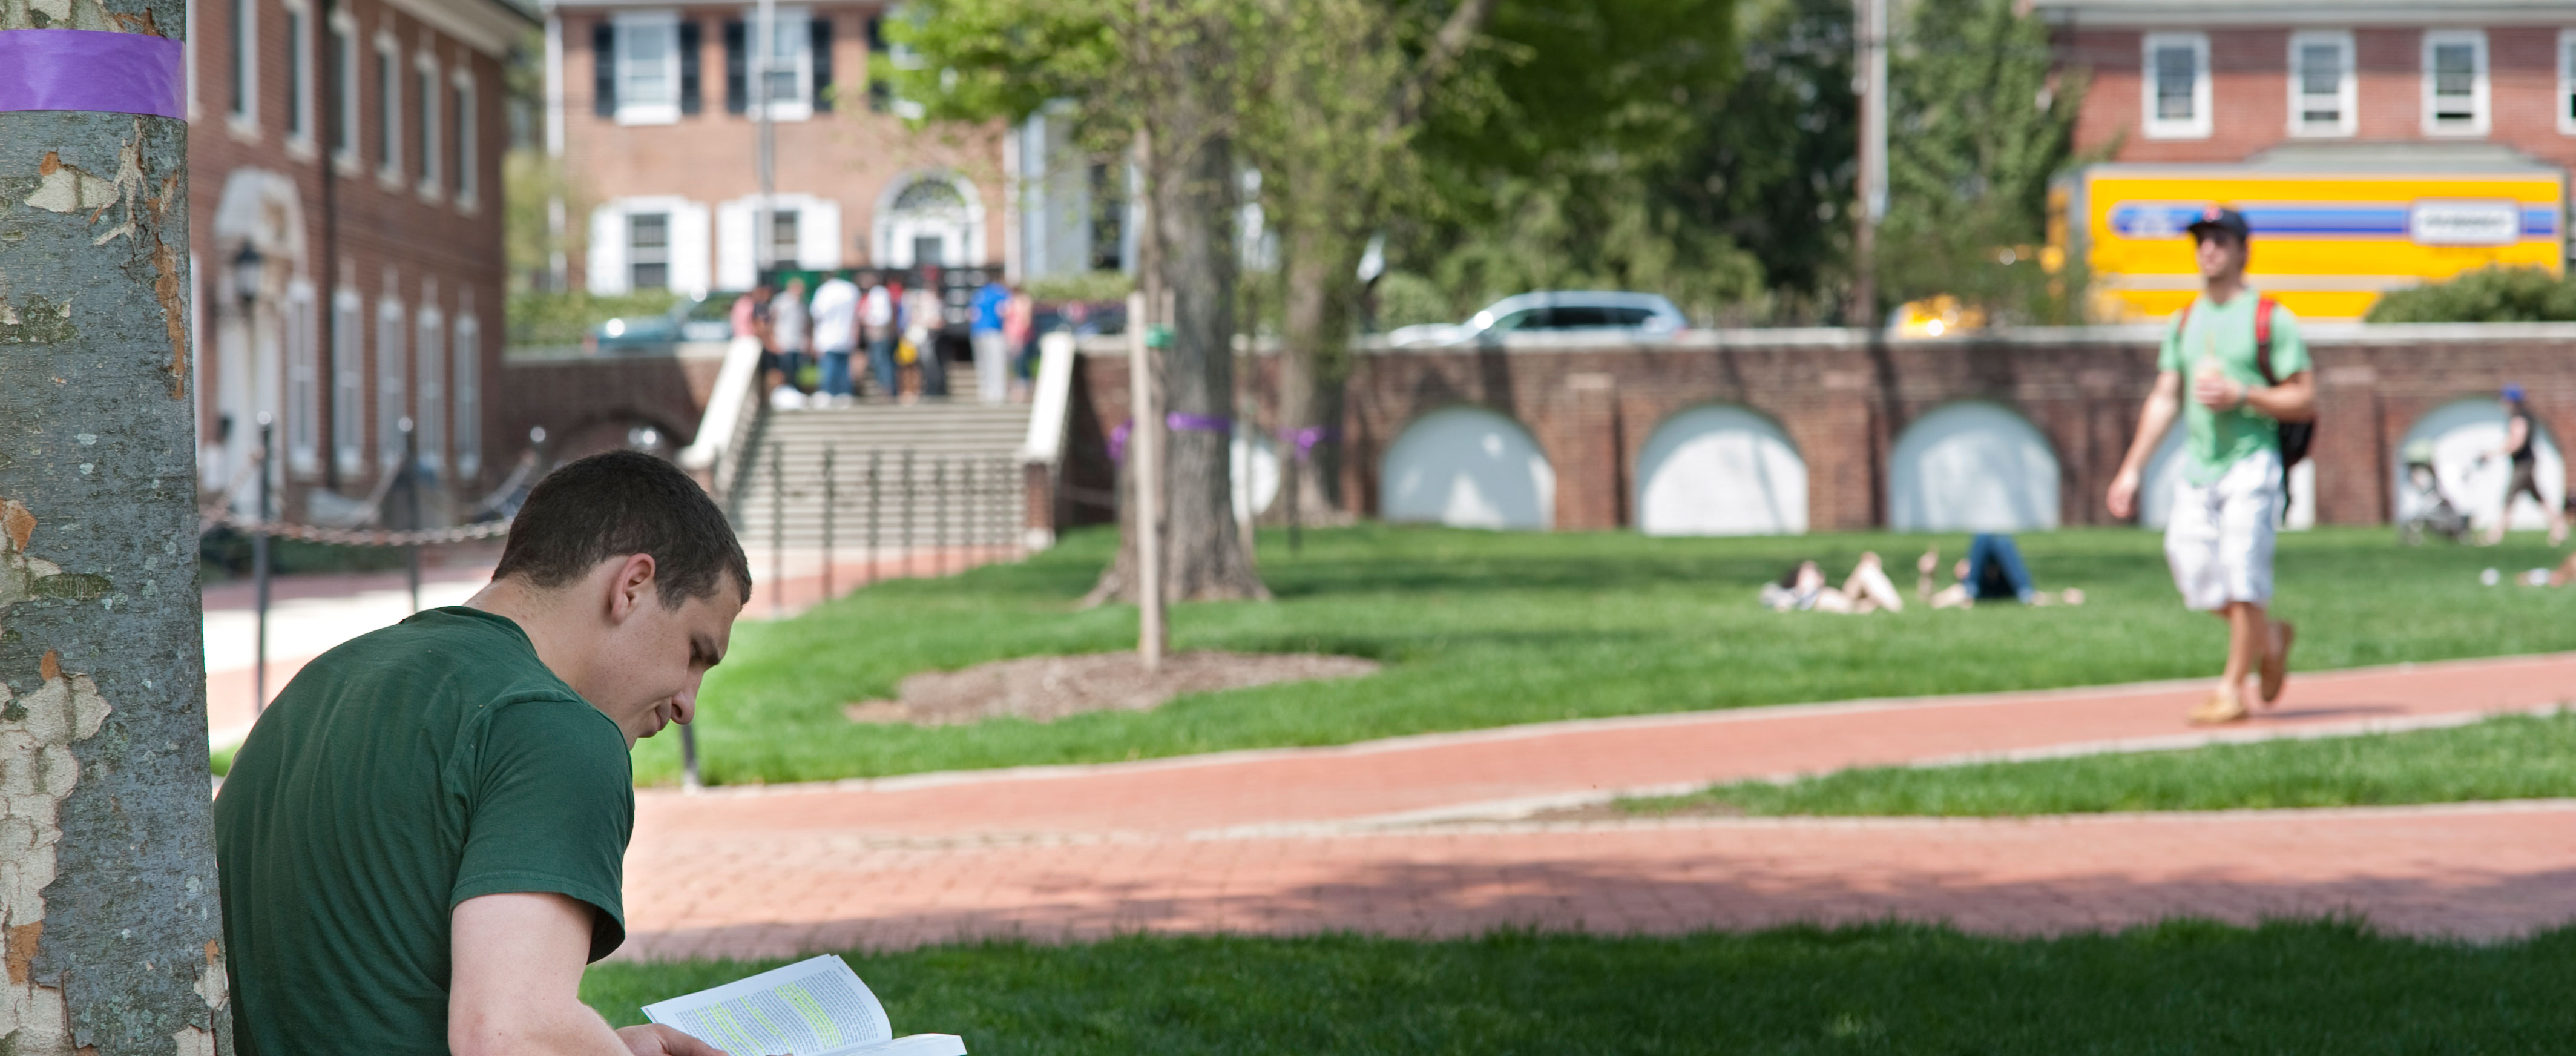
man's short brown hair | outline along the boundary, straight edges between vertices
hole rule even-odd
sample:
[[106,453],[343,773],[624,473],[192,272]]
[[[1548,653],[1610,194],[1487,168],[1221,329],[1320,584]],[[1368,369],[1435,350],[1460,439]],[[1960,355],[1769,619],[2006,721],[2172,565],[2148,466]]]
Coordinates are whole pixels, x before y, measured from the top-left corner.
[[540,588],[557,588],[577,581],[602,561],[640,553],[654,557],[658,594],[665,608],[677,609],[689,599],[713,597],[728,572],[747,604],[752,588],[747,559],[726,517],[698,484],[669,462],[638,451],[613,451],[570,462],[548,473],[531,491],[510,528],[494,579],[517,576]]

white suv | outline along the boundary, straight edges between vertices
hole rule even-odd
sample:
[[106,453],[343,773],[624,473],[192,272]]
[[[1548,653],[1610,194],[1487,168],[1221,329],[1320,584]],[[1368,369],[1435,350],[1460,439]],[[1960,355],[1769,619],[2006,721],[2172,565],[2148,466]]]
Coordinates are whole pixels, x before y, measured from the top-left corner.
[[1499,342],[1507,333],[1579,333],[1624,334],[1642,337],[1668,337],[1685,327],[1686,319],[1667,297],[1652,294],[1594,291],[1551,291],[1522,294],[1500,300],[1461,324],[1425,324],[1399,328],[1389,335],[1390,344],[1397,346],[1431,346]]

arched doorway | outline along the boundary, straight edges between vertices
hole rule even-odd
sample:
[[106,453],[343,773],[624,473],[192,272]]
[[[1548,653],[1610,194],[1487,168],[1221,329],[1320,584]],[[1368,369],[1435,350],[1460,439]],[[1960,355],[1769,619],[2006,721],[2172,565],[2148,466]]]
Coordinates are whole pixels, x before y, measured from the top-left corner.
[[1737,406],[1703,406],[1676,413],[1653,432],[1638,457],[1637,526],[1646,535],[1750,535],[1803,533],[1807,529],[1808,479],[1803,459],[1783,431],[1767,417]]
[[873,218],[873,264],[901,269],[924,266],[980,266],[983,262],[984,211],[975,184],[956,174],[942,171],[913,174],[890,184],[879,200]]
[[2059,524],[2059,463],[2046,436],[2019,414],[1996,403],[1966,402],[1945,405],[1917,419],[1897,440],[1889,465],[1889,518],[1891,527],[1905,531],[2018,531],[2052,529]]
[[1553,526],[1555,478],[1550,462],[1526,429],[1506,415],[1482,408],[1459,406],[1434,411],[1413,421],[1389,448],[1382,462],[1380,515],[1390,522],[1429,522],[1461,527],[1544,530]]
[[[2434,471],[2442,491],[2459,511],[2470,515],[2481,528],[2493,524],[2502,516],[2513,530],[2537,530],[2546,527],[2545,510],[2527,497],[2519,498],[2509,512],[2502,507],[2511,472],[2510,463],[2502,457],[2481,462],[2480,457],[2494,451],[2505,439],[2507,415],[2498,401],[2492,399],[2465,399],[2441,406],[2423,416],[2407,431],[2392,454],[2394,517],[2402,523],[2431,502],[2406,480],[2406,451],[2420,441],[2432,445]],[[2533,443],[2539,490],[2547,503],[2557,506],[2565,501],[2566,471],[2561,451],[2548,431],[2535,420]]]
[[[213,325],[212,420],[200,440],[214,449],[199,461],[208,486],[222,490],[235,509],[252,513],[258,500],[254,456],[259,443],[259,417],[269,416],[280,457],[269,460],[271,483],[282,486],[289,464],[317,458],[319,395],[304,391],[314,385],[314,295],[305,273],[306,240],[298,188],[287,176],[261,169],[242,167],[228,176],[212,222],[214,285]],[[289,382],[299,386],[290,401]]]

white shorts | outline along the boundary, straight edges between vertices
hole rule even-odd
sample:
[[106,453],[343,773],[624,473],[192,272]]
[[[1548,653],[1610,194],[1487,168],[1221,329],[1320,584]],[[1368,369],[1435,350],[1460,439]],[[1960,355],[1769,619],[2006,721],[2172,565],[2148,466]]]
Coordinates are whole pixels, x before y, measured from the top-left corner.
[[2200,486],[2178,479],[2165,541],[2166,553],[2176,584],[2188,608],[2197,611],[2216,611],[2235,601],[2268,604],[2272,593],[2272,570],[2276,528],[2282,507],[2281,465],[2277,451],[2266,450],[2235,462],[2216,482]]

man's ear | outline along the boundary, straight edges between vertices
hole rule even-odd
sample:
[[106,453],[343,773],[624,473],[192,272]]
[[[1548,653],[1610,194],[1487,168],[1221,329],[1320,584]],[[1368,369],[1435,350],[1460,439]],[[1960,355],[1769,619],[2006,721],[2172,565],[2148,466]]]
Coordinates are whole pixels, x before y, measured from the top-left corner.
[[611,580],[607,614],[611,624],[622,624],[644,604],[659,604],[656,561],[650,554],[638,553],[629,555],[618,562]]

